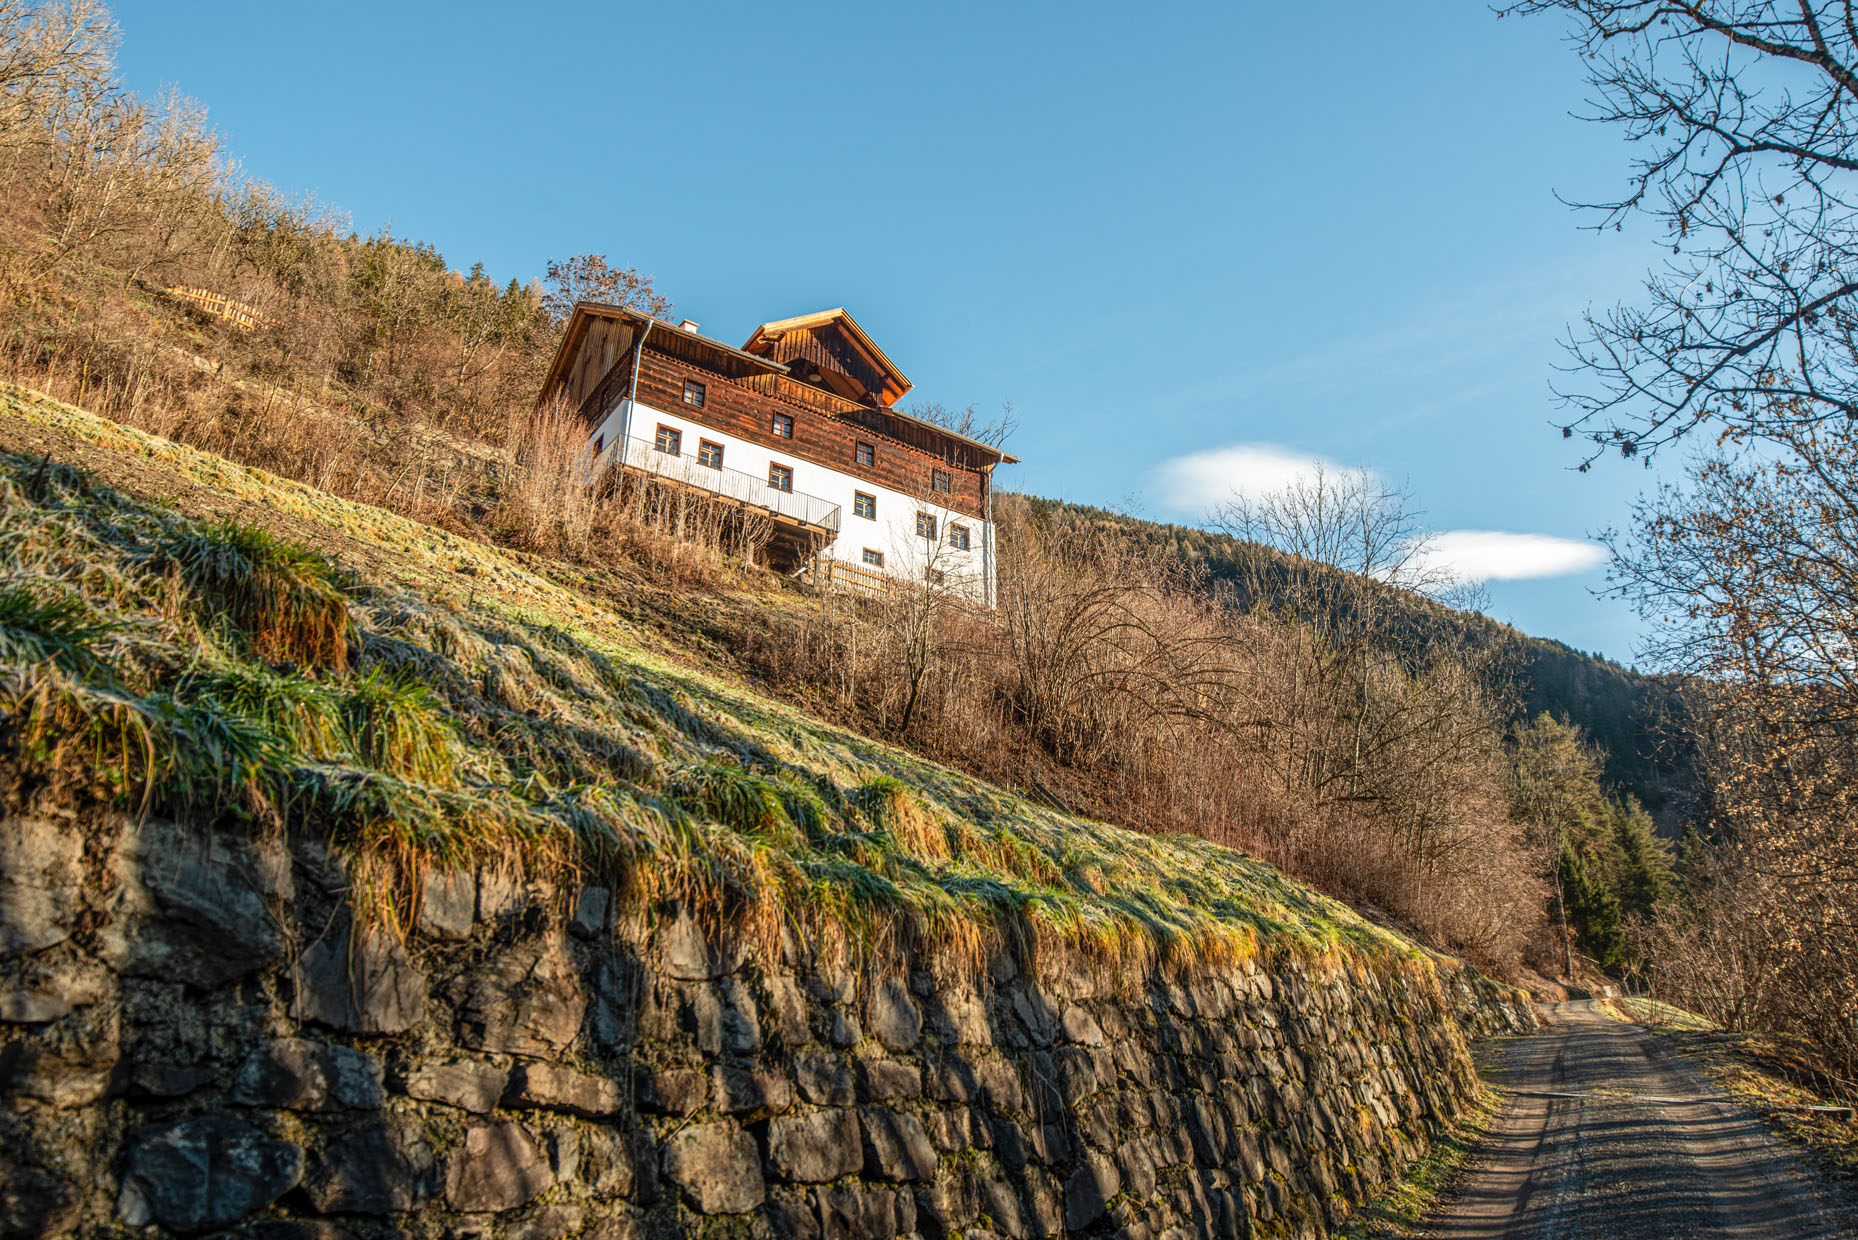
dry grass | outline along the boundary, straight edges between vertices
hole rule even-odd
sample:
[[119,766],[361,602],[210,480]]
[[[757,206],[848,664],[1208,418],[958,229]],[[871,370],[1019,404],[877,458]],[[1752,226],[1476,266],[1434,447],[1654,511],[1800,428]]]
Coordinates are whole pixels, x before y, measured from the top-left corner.
[[[1107,973],[1234,964],[1282,952],[1337,968],[1368,956],[1425,977],[1432,966],[1400,940],[1248,857],[1198,838],[1143,835],[1042,807],[647,652],[620,618],[524,570],[505,554],[113,427],[69,409],[13,396],[12,408],[193,478],[226,483],[294,530],[342,530],[345,549],[368,552],[347,593],[357,658],[314,682],[264,667],[243,635],[187,608],[175,610],[151,552],[190,526],[182,514],[149,506],[60,467],[28,494],[38,461],[0,460],[0,575],[67,590],[81,580],[97,606],[96,675],[77,677],[50,661],[8,663],[0,707],[15,721],[7,759],[23,780],[82,779],[95,795],[189,812],[314,824],[358,857],[383,912],[406,917],[426,865],[498,864],[572,883],[601,876],[637,911],[671,899],[691,902],[717,931],[751,935],[774,951],[785,937],[872,954],[930,941],[953,967],[975,967],[999,949],[1020,953],[1030,967],[1054,947],[1098,961]],[[516,709],[485,692],[493,666],[519,700],[548,706]],[[473,596],[460,596],[446,565],[474,565]]]

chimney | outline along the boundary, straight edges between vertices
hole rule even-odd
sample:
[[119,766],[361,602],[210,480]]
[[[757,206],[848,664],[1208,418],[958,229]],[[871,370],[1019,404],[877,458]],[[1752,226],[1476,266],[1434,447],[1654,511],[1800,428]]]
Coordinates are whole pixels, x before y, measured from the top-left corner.
[[678,324],[681,330],[695,334],[701,326],[696,320],[684,319]]

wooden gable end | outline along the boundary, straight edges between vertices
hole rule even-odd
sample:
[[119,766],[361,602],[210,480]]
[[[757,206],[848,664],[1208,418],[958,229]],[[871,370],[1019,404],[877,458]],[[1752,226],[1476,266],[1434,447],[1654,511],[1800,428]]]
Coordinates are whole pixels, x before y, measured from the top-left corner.
[[869,408],[888,408],[910,390],[911,383],[843,308],[760,325],[742,348],[785,366],[794,378]]

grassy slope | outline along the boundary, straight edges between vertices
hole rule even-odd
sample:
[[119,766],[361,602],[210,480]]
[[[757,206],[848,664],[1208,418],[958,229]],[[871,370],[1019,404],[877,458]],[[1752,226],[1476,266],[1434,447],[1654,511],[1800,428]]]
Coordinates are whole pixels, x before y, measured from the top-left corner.
[[[230,805],[252,821],[295,820],[330,828],[372,868],[383,909],[404,918],[424,864],[501,861],[568,879],[594,871],[623,887],[637,909],[676,895],[769,941],[787,932],[848,935],[862,944],[933,938],[948,957],[975,960],[1004,935],[1023,947],[1063,941],[1103,961],[1207,962],[1286,953],[1306,958],[1424,959],[1411,945],[1245,855],[1189,837],[1152,837],[1056,813],[876,741],[834,728],[678,660],[611,608],[551,577],[551,567],[153,437],[17,388],[0,385],[0,594],[29,601],[0,640],[0,696],[13,763],[51,780],[102,771],[92,791],[173,812]],[[224,590],[182,568],[175,546],[219,548],[234,534],[206,526],[215,517],[255,524],[326,553],[341,569],[353,658],[295,675],[259,658],[269,621],[239,620]],[[308,589],[327,577],[314,563],[300,567]]]

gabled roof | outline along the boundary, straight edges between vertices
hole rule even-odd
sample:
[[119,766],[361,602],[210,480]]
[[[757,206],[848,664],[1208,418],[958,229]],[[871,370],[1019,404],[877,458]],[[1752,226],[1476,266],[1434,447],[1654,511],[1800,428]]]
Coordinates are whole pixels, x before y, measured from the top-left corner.
[[761,373],[786,374],[789,368],[781,364],[676,326],[632,308],[591,302],[580,302],[575,307],[541,388],[544,399],[565,372],[572,357],[579,349],[588,324],[594,319],[607,319],[628,322],[639,330],[649,325],[653,338],[675,338],[689,342],[710,355],[710,360],[724,373]]
[[[544,380],[538,400],[546,400],[558,382],[562,381],[592,322],[602,319],[626,322],[636,331],[648,331],[647,342],[658,350],[668,345],[702,354],[702,363],[717,373],[738,378],[755,374],[787,376],[791,368],[747,349],[738,349],[631,308],[591,302],[577,303]],[[870,355],[872,363],[897,384],[895,400],[913,386],[842,308],[761,325],[747,344],[771,347],[771,334],[834,323]],[[888,406],[872,413],[972,447],[982,456],[1006,464],[1018,464],[1020,459],[999,448]],[[856,410],[856,402],[846,401],[848,408]]]
[[758,354],[771,347],[782,334],[793,330],[836,329],[866,356],[883,378],[883,391],[874,394],[884,408],[889,408],[914,386],[901,371],[862,329],[843,307],[762,324],[742,347],[745,352]]

